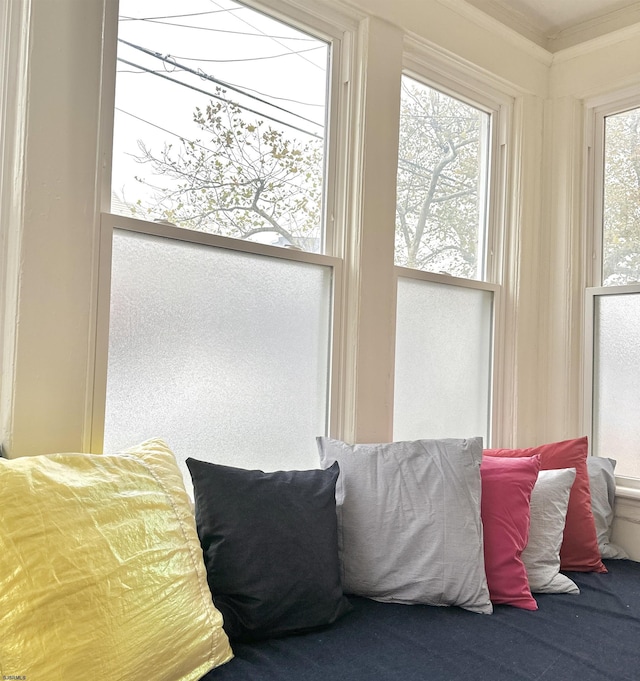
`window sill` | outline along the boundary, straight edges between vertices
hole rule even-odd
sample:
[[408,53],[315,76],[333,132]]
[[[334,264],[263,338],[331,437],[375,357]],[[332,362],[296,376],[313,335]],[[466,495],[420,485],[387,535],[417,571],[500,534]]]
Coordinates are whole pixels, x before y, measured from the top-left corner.
[[622,498],[640,501],[640,488],[623,485],[616,485],[616,496]]

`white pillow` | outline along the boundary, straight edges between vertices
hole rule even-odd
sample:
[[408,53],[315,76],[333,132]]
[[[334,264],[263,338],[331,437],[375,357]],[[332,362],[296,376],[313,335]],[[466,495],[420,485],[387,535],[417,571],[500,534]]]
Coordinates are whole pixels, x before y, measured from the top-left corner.
[[571,579],[560,573],[560,553],[570,492],[576,476],[576,468],[541,470],[531,495],[530,510],[530,527],[528,544],[521,556],[526,568],[531,591],[538,593],[579,593],[579,588]]
[[317,438],[321,463],[325,469],[337,461],[341,469],[336,488],[339,540],[343,586],[346,592],[388,602],[419,603],[441,606],[457,605],[475,612],[492,613],[484,566],[482,525],[480,516],[482,439],[457,440],[453,439],[353,445],[327,438]]
[[590,456],[587,460],[587,464],[591,493],[591,502],[596,528],[597,539],[602,558],[611,559],[629,558],[625,551],[610,541],[611,527],[614,516],[615,492],[615,477],[614,473],[616,462],[613,458]]

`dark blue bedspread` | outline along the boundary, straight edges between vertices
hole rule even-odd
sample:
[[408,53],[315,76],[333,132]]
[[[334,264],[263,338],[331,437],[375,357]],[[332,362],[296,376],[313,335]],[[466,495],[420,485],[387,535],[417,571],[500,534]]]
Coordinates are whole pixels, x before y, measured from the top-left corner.
[[498,605],[491,616],[472,613],[456,608],[386,604],[360,598],[350,598],[355,609],[331,627],[312,633],[256,643],[234,645],[235,659],[208,674],[201,681],[455,681],[640,681],[640,563],[622,560],[605,561],[609,574],[567,573],[582,589],[579,595],[535,595],[540,608],[534,612]]

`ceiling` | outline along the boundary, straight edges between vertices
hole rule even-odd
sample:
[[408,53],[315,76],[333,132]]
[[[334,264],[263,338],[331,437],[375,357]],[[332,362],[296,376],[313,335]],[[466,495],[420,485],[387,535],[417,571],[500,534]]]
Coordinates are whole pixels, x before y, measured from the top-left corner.
[[640,1],[622,0],[466,0],[467,3],[484,12],[549,51],[555,52],[619,30],[640,22]]

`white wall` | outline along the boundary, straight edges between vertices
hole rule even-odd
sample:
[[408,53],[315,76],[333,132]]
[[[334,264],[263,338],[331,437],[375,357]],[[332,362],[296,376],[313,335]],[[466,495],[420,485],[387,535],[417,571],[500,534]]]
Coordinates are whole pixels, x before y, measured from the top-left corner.
[[30,4],[26,89],[21,118],[16,124],[14,140],[23,164],[12,188],[21,199],[19,212],[8,217],[5,226],[17,241],[5,272],[14,275],[6,290],[16,289],[11,304],[15,309],[12,319],[6,319],[5,336],[12,351],[3,368],[3,443],[8,452],[29,454],[56,449],[81,449],[83,445],[87,388],[91,370],[90,353],[92,342],[92,307],[94,295],[94,246],[96,218],[96,178],[100,83],[101,7],[99,2],[37,0]]

